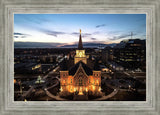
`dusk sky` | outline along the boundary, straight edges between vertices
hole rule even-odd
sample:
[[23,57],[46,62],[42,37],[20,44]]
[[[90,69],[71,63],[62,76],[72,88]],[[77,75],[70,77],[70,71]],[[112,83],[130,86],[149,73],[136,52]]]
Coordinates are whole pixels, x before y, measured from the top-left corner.
[[113,43],[117,43],[121,41],[126,39],[130,39],[131,37],[131,32],[133,32],[133,36],[132,37],[134,39],[138,38],[142,39],[146,39],[146,15],[144,14],[15,14],[14,17],[14,41],[17,42],[48,42],[53,43],[72,44],[77,43],[79,39],[79,31],[81,28],[82,32],[82,38],[83,42],[105,43],[106,44]]

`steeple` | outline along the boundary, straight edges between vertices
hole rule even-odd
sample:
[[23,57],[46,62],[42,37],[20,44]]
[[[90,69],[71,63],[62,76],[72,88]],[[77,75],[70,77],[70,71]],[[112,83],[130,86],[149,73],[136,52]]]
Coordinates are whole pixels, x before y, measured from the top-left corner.
[[83,49],[82,41],[81,34],[81,28],[80,30],[80,34],[79,38],[78,49],[81,50]]

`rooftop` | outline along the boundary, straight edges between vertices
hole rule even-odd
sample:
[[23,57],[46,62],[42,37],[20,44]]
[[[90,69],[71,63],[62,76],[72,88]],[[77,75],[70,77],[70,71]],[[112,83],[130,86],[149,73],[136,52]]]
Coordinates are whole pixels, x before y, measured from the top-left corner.
[[69,69],[69,75],[74,75],[79,67],[80,65],[81,64],[84,70],[87,75],[92,75],[93,73],[91,69],[85,64],[81,61],[79,61],[79,62]]

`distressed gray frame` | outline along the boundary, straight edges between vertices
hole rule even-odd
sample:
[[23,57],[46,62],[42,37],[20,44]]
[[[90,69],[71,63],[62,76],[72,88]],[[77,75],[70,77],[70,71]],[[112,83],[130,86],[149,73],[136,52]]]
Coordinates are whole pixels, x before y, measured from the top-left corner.
[[[160,77],[159,79],[160,71],[160,54],[158,50],[160,50],[160,4],[160,0],[112,0],[49,0],[0,0],[0,115],[8,115],[13,114],[18,115],[53,114],[57,115],[61,114],[65,115],[72,114],[85,114],[118,115],[137,115],[135,114],[144,115],[160,115],[160,90],[159,92],[160,84]],[[14,13],[76,13],[102,13],[118,13],[123,14],[138,13],[145,13],[147,16],[147,28],[146,32],[147,34],[146,38],[147,44],[146,43],[147,67],[147,74],[146,78],[147,90],[147,94],[146,101],[93,101],[84,101],[80,102],[74,101],[44,101],[34,102],[36,101],[28,102],[20,102],[14,101],[14,86],[13,82],[14,70],[14,59],[13,24],[13,19]]]

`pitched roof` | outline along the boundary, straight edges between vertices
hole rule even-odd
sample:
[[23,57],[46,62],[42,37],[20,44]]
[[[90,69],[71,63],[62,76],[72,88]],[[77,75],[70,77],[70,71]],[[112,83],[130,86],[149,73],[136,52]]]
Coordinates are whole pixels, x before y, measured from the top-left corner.
[[82,66],[84,70],[87,75],[92,75],[93,73],[91,69],[85,64],[81,61],[79,61],[79,62],[69,69],[69,75],[75,75],[75,74],[78,69],[81,63],[81,67]]

